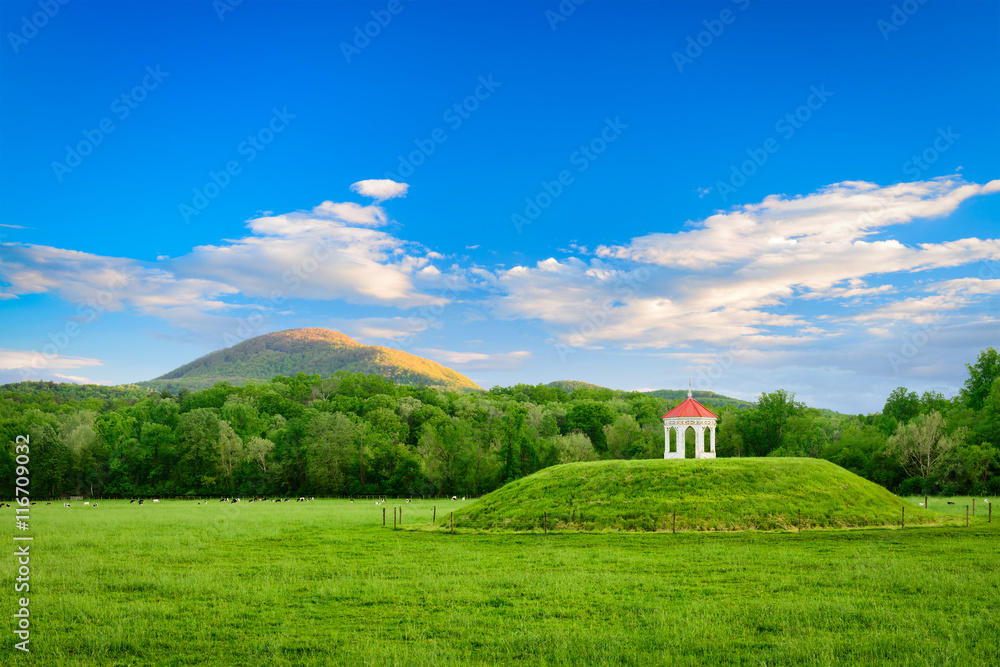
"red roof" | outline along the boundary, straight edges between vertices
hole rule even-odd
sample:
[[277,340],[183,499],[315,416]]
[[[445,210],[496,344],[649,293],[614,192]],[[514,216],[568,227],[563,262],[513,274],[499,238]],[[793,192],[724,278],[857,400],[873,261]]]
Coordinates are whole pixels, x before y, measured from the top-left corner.
[[686,417],[694,417],[719,418],[697,401],[689,396],[687,399],[664,415],[663,418]]

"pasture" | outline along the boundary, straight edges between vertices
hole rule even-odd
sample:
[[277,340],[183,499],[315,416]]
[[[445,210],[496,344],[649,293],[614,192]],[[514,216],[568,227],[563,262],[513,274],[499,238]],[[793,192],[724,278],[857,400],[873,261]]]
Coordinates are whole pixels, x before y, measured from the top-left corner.
[[[1000,522],[977,515],[969,528],[954,522],[936,527],[717,533],[550,532],[486,533],[429,527],[434,505],[439,518],[472,501],[390,501],[383,507],[371,501],[319,500],[308,503],[199,504],[187,499],[136,506],[124,501],[99,501],[98,508],[39,504],[31,508],[31,655],[13,649],[13,633],[6,632],[0,659],[6,665],[442,665],[453,664],[612,665],[995,665],[1000,637]],[[13,508],[7,512],[3,614],[10,629],[14,610]],[[403,506],[403,529],[392,530],[392,507]],[[387,508],[388,528],[381,528],[382,508]]]

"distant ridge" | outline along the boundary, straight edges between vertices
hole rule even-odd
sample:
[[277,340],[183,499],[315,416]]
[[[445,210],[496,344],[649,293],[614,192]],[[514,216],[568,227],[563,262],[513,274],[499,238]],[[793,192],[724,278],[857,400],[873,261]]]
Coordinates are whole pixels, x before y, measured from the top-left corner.
[[[695,399],[702,403],[710,403],[718,407],[732,405],[738,408],[752,408],[755,404],[752,402],[726,396],[711,391],[695,390],[691,393]],[[547,383],[547,386],[561,389],[571,394],[577,389],[589,389],[609,391],[616,391],[609,388],[587,382],[570,380],[560,380]],[[687,398],[688,389],[681,389],[675,390],[663,389],[653,391],[641,392],[650,396],[671,401],[680,401]]]
[[479,386],[465,376],[434,361],[395,349],[361,344],[342,333],[324,328],[300,328],[271,333],[249,339],[231,347],[213,352],[154,379],[137,384],[158,389],[168,388],[174,390],[184,387],[194,390],[208,388],[221,381],[226,381],[235,386],[250,380],[268,380],[276,376],[294,376],[301,372],[328,377],[340,370],[376,374],[404,385],[425,385],[453,391],[482,390]]

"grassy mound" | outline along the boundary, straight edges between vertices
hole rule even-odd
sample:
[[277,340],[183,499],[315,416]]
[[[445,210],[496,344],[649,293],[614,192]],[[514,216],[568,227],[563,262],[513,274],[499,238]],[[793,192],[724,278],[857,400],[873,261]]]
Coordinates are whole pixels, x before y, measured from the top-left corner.
[[887,490],[827,461],[804,458],[602,461],[554,466],[513,482],[454,513],[455,528],[520,531],[541,529],[545,512],[548,529],[671,531],[674,510],[677,530],[747,530],[796,529],[800,510],[802,528],[837,528],[899,524],[904,505],[907,525],[941,521],[940,515],[901,500]]

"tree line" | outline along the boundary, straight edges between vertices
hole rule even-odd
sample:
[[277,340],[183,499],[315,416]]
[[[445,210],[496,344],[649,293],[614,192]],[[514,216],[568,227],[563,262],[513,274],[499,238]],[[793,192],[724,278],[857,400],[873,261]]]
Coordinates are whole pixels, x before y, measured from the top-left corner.
[[[0,435],[8,445],[0,450],[0,495],[13,494],[15,436],[30,435],[32,494],[37,498],[79,495],[110,497],[198,495],[479,495],[554,464],[603,459],[662,458],[664,446],[663,414],[679,402],[641,393],[582,386],[570,391],[547,385],[500,387],[476,394],[397,385],[379,376],[342,372],[327,378],[303,374],[233,387],[223,382],[203,391],[153,392],[137,387],[107,387],[28,382],[0,387]],[[920,396],[902,387],[892,392],[880,413],[853,416],[806,407],[785,390],[762,393],[752,407],[706,405],[720,416],[716,448],[719,456],[807,456],[828,459],[897,493],[1000,494],[1000,356],[994,347],[981,352],[961,392],[951,400],[931,391]],[[693,431],[688,430],[686,445],[693,456]]]

